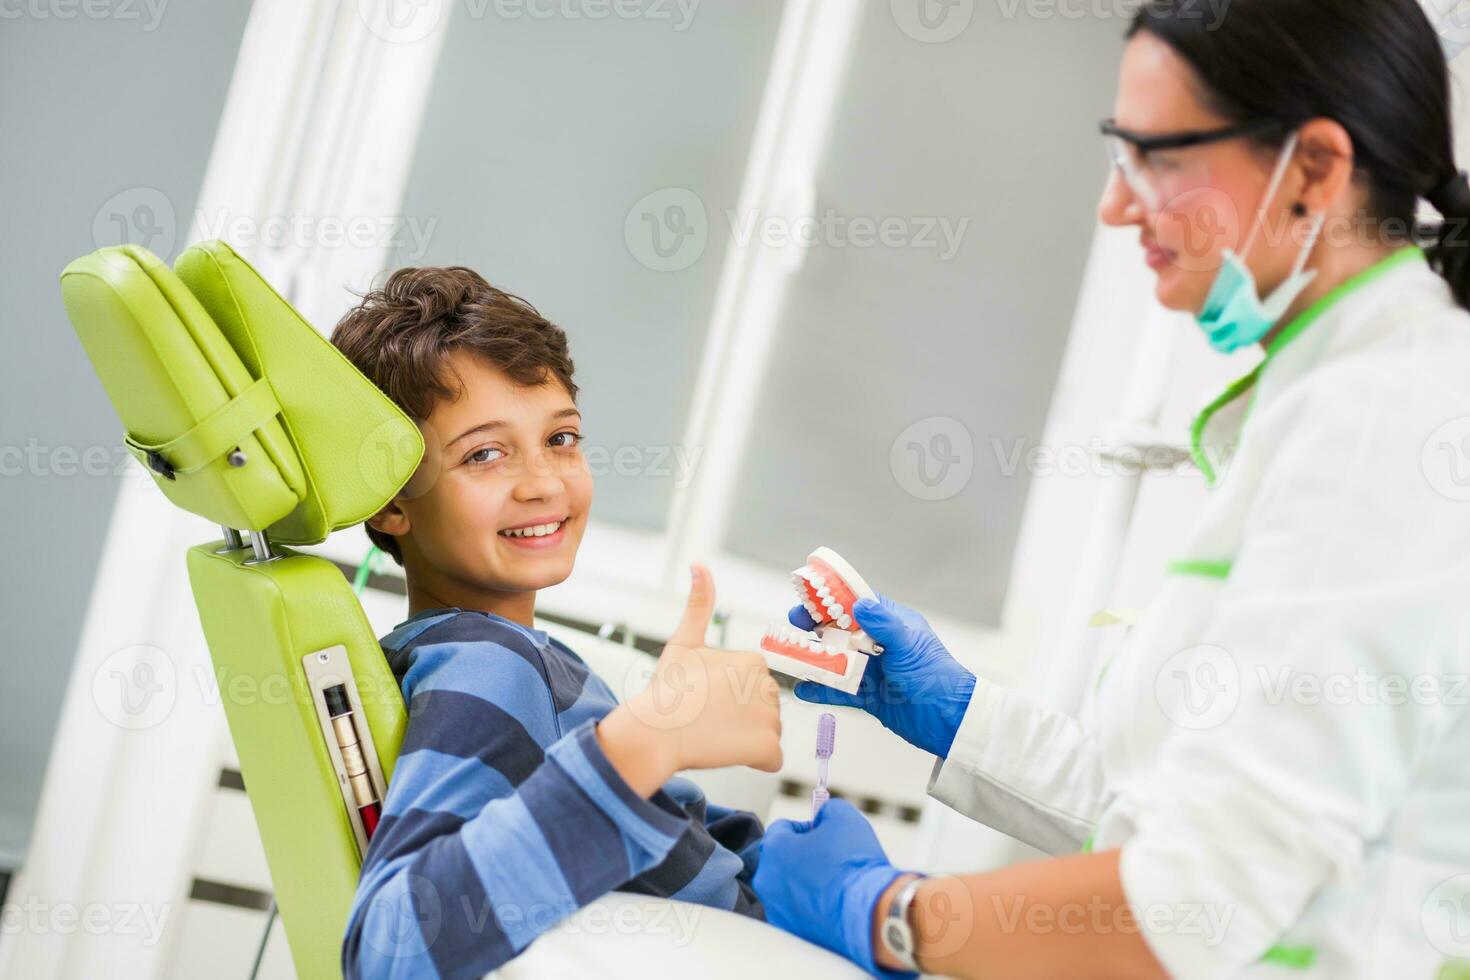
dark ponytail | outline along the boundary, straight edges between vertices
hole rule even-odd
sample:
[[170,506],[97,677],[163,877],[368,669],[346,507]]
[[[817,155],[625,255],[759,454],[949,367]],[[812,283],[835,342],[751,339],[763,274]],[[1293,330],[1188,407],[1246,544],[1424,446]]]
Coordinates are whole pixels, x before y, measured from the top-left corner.
[[1426,195],[1428,201],[1444,217],[1441,222],[1424,230],[1420,237],[1427,239],[1427,253],[1433,266],[1450,284],[1460,305],[1470,308],[1470,264],[1470,177],[1462,170],[1448,177]]
[[[1417,0],[1232,0],[1223,18],[1203,17],[1195,0],[1148,0],[1133,19],[1127,37],[1146,31],[1165,42],[1193,67],[1205,86],[1202,96],[1213,110],[1232,120],[1277,119],[1290,131],[1316,116],[1333,119],[1346,129],[1354,144],[1356,170],[1369,187],[1369,210],[1386,234],[1398,227],[1424,245],[1432,266],[1447,280],[1459,304],[1470,309],[1470,183],[1454,164],[1449,73],[1438,37]],[[1425,227],[1416,222],[1418,199],[1427,199],[1445,219]],[[1279,147],[1282,135],[1263,138]]]

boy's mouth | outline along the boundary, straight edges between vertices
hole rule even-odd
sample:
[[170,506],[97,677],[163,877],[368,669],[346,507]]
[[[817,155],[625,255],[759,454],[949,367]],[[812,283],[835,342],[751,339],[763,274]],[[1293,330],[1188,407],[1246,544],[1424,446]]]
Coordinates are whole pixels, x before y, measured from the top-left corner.
[[565,529],[571,518],[563,516],[561,517],[543,518],[499,531],[497,536],[520,548],[538,549],[553,547],[565,539]]

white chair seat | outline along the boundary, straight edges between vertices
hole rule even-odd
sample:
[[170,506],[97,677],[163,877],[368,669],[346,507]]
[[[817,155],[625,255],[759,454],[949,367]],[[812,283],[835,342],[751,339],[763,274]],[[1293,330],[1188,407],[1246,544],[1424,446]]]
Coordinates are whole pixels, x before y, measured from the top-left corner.
[[651,978],[698,978],[710,980],[748,980],[752,977],[861,978],[867,975],[848,960],[766,923],[726,911],[688,903],[614,891],[583,908],[538,938],[522,955],[490,976],[503,979],[594,976],[611,980],[647,980]]

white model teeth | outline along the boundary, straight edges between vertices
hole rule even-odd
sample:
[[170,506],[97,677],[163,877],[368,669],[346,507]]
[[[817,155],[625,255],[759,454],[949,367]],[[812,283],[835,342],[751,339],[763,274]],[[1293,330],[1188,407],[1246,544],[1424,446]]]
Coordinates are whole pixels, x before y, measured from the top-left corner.
[[816,653],[825,653],[829,652],[825,645],[820,638],[791,627],[779,627],[766,632],[765,637],[792,646],[802,647]]
[[508,529],[499,533],[508,537],[538,537],[553,534],[561,527],[564,522],[560,521],[554,523],[534,525],[522,528]]
[[[855,652],[867,655],[883,654],[883,647],[866,634],[856,619],[852,608],[835,598],[834,592],[854,596],[853,601],[872,596],[871,590],[845,562],[824,548],[809,556],[809,561],[790,573],[800,605],[813,622],[812,631],[773,629],[765,635],[773,640],[832,655]],[[830,565],[825,574],[811,563],[819,560]]]
[[816,623],[833,623],[844,629],[852,628],[853,621],[847,609],[833,597],[833,593],[824,576],[807,564],[792,572],[792,579],[803,606]]

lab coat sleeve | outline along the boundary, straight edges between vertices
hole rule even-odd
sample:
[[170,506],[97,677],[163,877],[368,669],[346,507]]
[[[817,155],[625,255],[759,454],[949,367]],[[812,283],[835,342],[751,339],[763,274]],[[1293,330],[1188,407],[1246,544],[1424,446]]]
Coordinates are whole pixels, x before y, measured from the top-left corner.
[[1470,504],[1454,501],[1429,479],[1421,458],[1432,432],[1465,411],[1439,382],[1379,362],[1373,371],[1339,364],[1283,395],[1251,422],[1260,452],[1233,465],[1261,467],[1258,489],[1245,516],[1243,541],[1226,582],[1200,585],[1224,589],[1213,622],[1201,623],[1197,642],[1163,665],[1173,680],[1189,680],[1196,708],[1217,697],[1208,711],[1182,711],[1182,702],[1159,702],[1170,723],[1151,777],[1120,792],[1119,805],[1135,823],[1120,852],[1122,885],[1151,949],[1172,976],[1231,977],[1265,955],[1301,916],[1317,890],[1331,881],[1351,885],[1362,870],[1366,841],[1382,838],[1410,782],[1414,761],[1443,720],[1442,697],[1414,695],[1414,684],[1445,681],[1464,666],[1466,595],[1470,595]]
[[1071,716],[1048,710],[992,682],[977,678],[975,691],[947,759],[937,761],[928,787],[931,795],[969,817],[1053,855],[1079,851],[1092,831],[1104,804],[1105,784],[1100,751],[1096,738]]

